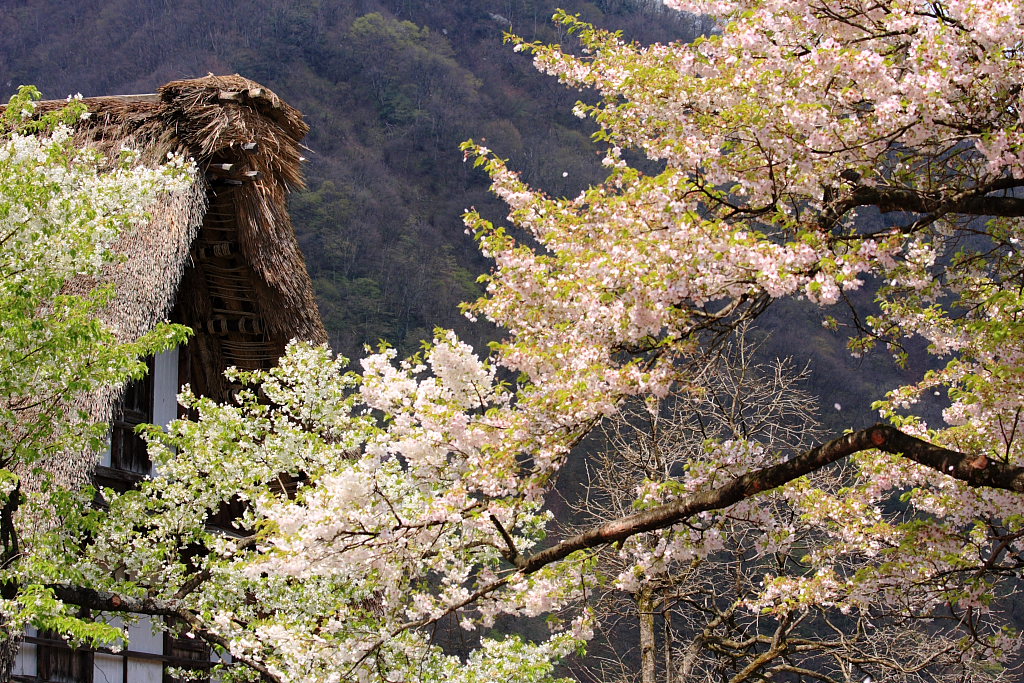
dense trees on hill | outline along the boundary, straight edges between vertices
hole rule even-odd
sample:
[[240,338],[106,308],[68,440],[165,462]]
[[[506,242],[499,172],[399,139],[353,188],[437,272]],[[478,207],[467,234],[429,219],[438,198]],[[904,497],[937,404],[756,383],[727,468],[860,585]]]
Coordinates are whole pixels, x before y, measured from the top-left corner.
[[[499,141],[498,150],[517,161],[526,174],[558,192],[571,193],[597,179],[599,165],[587,139],[591,130],[568,113],[575,96],[534,72],[528,60],[501,45],[501,32],[511,27],[530,38],[564,39],[550,19],[557,3],[538,0],[478,0],[456,3],[401,0],[366,0],[354,3],[254,1],[244,7],[220,0],[202,2],[25,0],[0,6],[0,95],[9,96],[20,83],[35,83],[50,97],[148,92],[171,79],[212,73],[238,72],[266,84],[304,112],[311,123],[308,196],[295,199],[294,213],[332,340],[338,350],[354,356],[364,344],[385,339],[409,351],[437,325],[455,326],[472,335],[458,315],[455,304],[479,294],[473,275],[485,267],[463,232],[458,216],[472,205],[500,218],[501,208],[486,194],[483,179],[465,167],[457,144],[471,136]],[[648,0],[607,0],[563,4],[598,22],[615,23],[642,40],[690,37],[698,26]]]

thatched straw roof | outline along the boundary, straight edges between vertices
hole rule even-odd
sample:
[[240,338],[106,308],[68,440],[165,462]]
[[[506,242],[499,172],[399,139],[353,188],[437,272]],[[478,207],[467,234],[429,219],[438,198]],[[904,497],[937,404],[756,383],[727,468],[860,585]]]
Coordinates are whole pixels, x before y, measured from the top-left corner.
[[[311,283],[287,210],[286,193],[301,186],[301,140],[309,130],[300,113],[263,86],[237,75],[170,82],[156,94],[84,99],[91,115],[76,127],[76,141],[114,155],[126,146],[140,152],[139,163],[158,164],[174,151],[194,158],[201,172],[189,191],[165,198],[152,210],[153,220],[123,235],[116,249],[127,258],[108,268],[103,279],[116,285],[116,299],[104,317],[123,339],[134,339],[161,320],[170,319],[191,326],[197,334],[187,348],[192,384],[197,391],[221,399],[225,394],[221,372],[229,364],[252,370],[273,365],[291,337],[324,343],[327,338],[315,301]],[[96,420],[109,420],[116,395],[92,396],[90,410]],[[65,102],[42,102],[39,112],[62,106]],[[73,480],[87,472],[63,473]],[[80,282],[74,286],[87,289],[96,283]]]

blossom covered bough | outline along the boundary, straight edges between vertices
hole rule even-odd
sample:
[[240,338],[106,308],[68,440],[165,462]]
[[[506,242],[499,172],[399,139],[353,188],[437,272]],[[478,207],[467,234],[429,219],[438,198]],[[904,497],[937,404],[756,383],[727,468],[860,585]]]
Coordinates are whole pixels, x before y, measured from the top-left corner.
[[[524,240],[470,212],[466,222],[494,263],[485,297],[466,308],[506,331],[489,361],[444,331],[418,357],[400,362],[387,350],[363,359],[360,374],[345,374],[325,350],[294,344],[276,371],[234,374],[246,387],[229,406],[184,394],[196,417],[150,433],[159,476],[136,491],[108,496],[109,510],[65,515],[66,528],[82,530],[71,569],[52,563],[48,590],[71,604],[177,616],[191,632],[233,655],[225,676],[259,675],[273,681],[547,680],[556,661],[584,644],[594,623],[584,604],[597,580],[633,589],[667,557],[715,553],[717,546],[688,532],[691,519],[710,529],[737,505],[784,504],[821,543],[797,550],[780,541],[760,546],[796,555],[798,570],[781,569],[744,608],[762,612],[765,625],[811,609],[866,614],[899,608],[931,629],[929,618],[952,618],[964,655],[918,671],[896,671],[866,659],[842,678],[996,681],[1012,675],[1020,642],[1001,617],[999,602],[1017,589],[1024,564],[1024,467],[1020,418],[1024,397],[1024,259],[1020,247],[1024,173],[1020,2],[670,2],[666,4],[715,16],[721,31],[693,43],[639,47],[563,13],[557,16],[581,41],[580,55],[513,39],[543,69],[572,87],[597,89],[601,102],[576,108],[597,122],[610,177],[574,198],[552,198],[528,186],[491,150],[468,142],[465,152],[486,170]],[[568,453],[598,421],[615,415],[625,398],[701,391],[699,369],[722,338],[781,298],[802,297],[819,306],[826,326],[840,323],[826,311],[869,280],[878,292],[874,310],[854,312],[850,349],[861,354],[880,344],[904,360],[903,340],[921,337],[941,365],[878,401],[884,424],[849,433],[802,453],[774,452],[741,440],[707,445],[702,460],[669,485],[641,487],[637,511],[569,538],[545,541],[552,520],[543,500]],[[551,635],[534,640],[500,635],[498,618],[547,616]],[[235,497],[249,504],[232,535],[207,530],[207,516]],[[463,655],[433,637],[447,618],[479,638]],[[842,488],[818,488],[809,475],[841,459],[852,460]],[[597,551],[618,542],[626,570],[602,579]],[[940,391],[947,397],[941,425],[914,413],[920,400]],[[733,681],[766,675],[772,661],[755,647]],[[628,164],[625,150],[638,150],[664,169],[649,175]],[[661,534],[653,556],[639,535]],[[766,535],[786,525],[766,522]]]
[[95,424],[76,401],[81,393],[119,386],[146,371],[140,357],[173,347],[186,339],[186,328],[164,324],[135,340],[119,340],[115,332],[97,321],[97,315],[112,298],[110,288],[98,287],[84,295],[70,294],[68,283],[96,276],[116,258],[110,249],[120,233],[145,218],[147,208],[160,194],[188,188],[193,171],[183,158],[173,158],[156,170],[135,164],[135,153],[127,148],[113,162],[94,152],[78,149],[72,139],[72,127],[85,110],[83,103],[72,100],[64,110],[33,118],[38,91],[25,86],[0,115],[0,317],[0,677],[6,681],[24,623],[53,628],[87,642],[108,642],[118,631],[82,622],[43,593],[37,577],[46,577],[49,565],[74,548],[74,539],[65,535],[54,513],[66,506],[89,506],[86,492],[61,492],[47,487],[53,463],[67,462],[67,454],[98,450],[108,430],[106,424]]

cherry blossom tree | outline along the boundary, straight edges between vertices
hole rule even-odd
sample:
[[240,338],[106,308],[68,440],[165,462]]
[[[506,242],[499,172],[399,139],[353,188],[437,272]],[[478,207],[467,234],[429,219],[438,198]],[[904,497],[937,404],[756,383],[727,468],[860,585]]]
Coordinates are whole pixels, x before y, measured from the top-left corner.
[[[1021,309],[1019,227],[1024,205],[1013,190],[1021,184],[1019,3],[755,3],[668,3],[718,17],[721,32],[688,45],[638,47],[566,15],[557,17],[581,38],[581,54],[513,39],[517,49],[532,52],[538,66],[572,87],[596,88],[603,97],[597,105],[577,105],[577,113],[597,120],[611,177],[573,199],[552,198],[528,187],[497,157],[481,146],[468,145],[512,209],[509,218],[533,239],[521,242],[476,216],[470,216],[484,249],[497,260],[487,298],[471,308],[513,331],[499,349],[510,366],[537,378],[552,394],[586,386],[585,405],[596,413],[608,411],[607,397],[662,392],[674,381],[689,385],[711,342],[782,297],[801,297],[826,308],[871,278],[878,289],[876,310],[856,312],[850,350],[860,354],[880,343],[905,360],[900,340],[919,336],[945,365],[881,399],[877,407],[892,426],[860,432],[834,444],[844,457],[856,451],[857,477],[839,495],[796,493],[805,483],[784,488],[805,515],[831,520],[839,537],[812,554],[812,572],[770,584],[759,604],[780,614],[827,605],[856,610],[896,598],[894,586],[921,588],[919,611],[940,595],[975,630],[975,620],[1007,586],[986,575],[985,566],[1017,579],[1020,573],[1020,496],[990,489],[981,481],[1003,467],[1020,472],[1020,338],[1015,336]],[[541,553],[544,559],[701,513],[700,493],[617,520]],[[775,466],[742,475],[746,487],[715,502],[734,506],[751,494],[784,482],[766,476]],[[937,391],[947,395],[942,424],[927,424],[914,407]],[[923,516],[903,524],[882,523],[886,501],[896,497]],[[627,163],[623,149],[639,150],[665,170],[646,175]],[[852,572],[850,559],[875,558],[871,568]],[[826,326],[837,322],[823,310]]]
[[[864,609],[841,611],[824,602],[777,615],[750,608],[758,602],[766,581],[806,573],[805,550],[830,541],[818,518],[799,514],[783,496],[762,494],[720,516],[698,516],[678,525],[630,540],[628,546],[604,548],[599,562],[603,574],[619,579],[605,582],[594,600],[596,633],[587,656],[573,663],[583,681],[637,680],[641,683],[768,680],[801,677],[811,680],[861,680],[870,673],[882,681],[961,681],[990,653],[985,647],[963,648],[960,642],[971,633],[944,604],[914,612],[904,603],[867,605]],[[816,421],[817,402],[805,389],[809,368],[798,369],[786,359],[768,359],[742,327],[737,338],[709,357],[698,378],[703,391],[672,394],[654,404],[632,403],[601,428],[601,446],[589,454],[586,493],[574,504],[585,526],[631,515],[639,498],[645,506],[697,487],[710,467],[732,466],[718,457],[721,445],[738,440],[757,445],[744,456],[744,466],[770,453],[806,451],[823,433]],[[834,495],[848,480],[847,468],[831,468],[812,474],[811,485]],[[870,567],[871,560],[851,558],[848,572]],[[885,521],[897,520],[902,511],[883,508]],[[636,556],[645,556],[644,571],[636,575]],[[930,622],[927,631],[919,626],[924,617]],[[993,670],[988,680],[1000,680]]]
[[[120,231],[143,218],[148,204],[161,193],[187,186],[188,166],[178,158],[159,170],[134,166],[130,149],[114,162],[74,146],[71,127],[86,110],[80,102],[73,101],[63,110],[32,118],[38,91],[25,86],[0,115],[0,259],[0,547],[0,680],[7,680],[24,624],[29,623],[88,641],[107,640],[115,633],[75,619],[39,596],[35,567],[55,561],[76,546],[54,520],[54,513],[71,502],[48,486],[48,464],[78,452],[96,450],[108,429],[74,406],[81,393],[120,385],[146,371],[141,357],[180,344],[187,330],[179,326],[161,325],[137,340],[123,341],[95,318],[111,297],[109,288],[98,287],[84,295],[69,294],[66,287],[73,279],[95,276],[115,257],[109,249]],[[77,505],[87,506],[92,502],[84,491]]]
[[[566,14],[555,17],[580,38],[580,54],[511,39],[569,87],[596,88],[602,101],[575,110],[597,121],[610,177],[574,198],[555,198],[529,187],[490,149],[468,142],[465,153],[488,172],[516,231],[496,226],[470,211],[466,222],[494,263],[485,297],[465,308],[506,330],[487,360],[444,331],[415,358],[400,361],[387,349],[363,359],[360,374],[345,374],[326,350],[295,344],[275,371],[233,374],[246,388],[224,406],[185,393],[183,401],[197,416],[150,435],[159,475],[136,491],[107,495],[109,508],[65,513],[65,528],[80,530],[75,562],[39,567],[38,596],[99,610],[174,615],[192,634],[233,655],[222,676],[280,681],[547,680],[555,675],[554,662],[587,642],[595,621],[586,601],[601,580],[635,592],[672,557],[704,558],[722,548],[692,528],[730,530],[730,518],[758,519],[759,552],[796,552],[794,533],[816,543],[799,549],[802,571],[770,573],[736,608],[780,625],[823,614],[868,619],[880,610],[912,618],[942,613],[957,623],[960,680],[991,681],[1007,675],[1021,644],[999,609],[1022,578],[1024,469],[1019,420],[1024,394],[1020,218],[1024,216],[1020,84],[1024,7],[1018,2],[669,2],[717,18],[720,31],[692,44],[635,46]],[[922,338],[939,369],[921,368],[916,381],[878,398],[883,423],[804,449],[749,436],[710,443],[671,480],[639,487],[632,511],[572,535],[550,539],[545,496],[574,445],[628,400],[653,401],[675,391],[700,395],[708,353],[778,299],[801,297],[820,307],[823,324],[838,325],[829,308],[870,280],[878,289],[875,309],[856,312],[850,351],[864,354],[876,346],[901,356],[904,338]],[[469,656],[460,659],[432,638],[433,627],[450,618],[477,638]],[[500,635],[498,619],[547,616],[550,635],[534,639]],[[233,497],[249,504],[232,535],[206,529],[207,516]],[[819,669],[777,672],[830,681],[880,673],[867,659],[837,674]],[[945,393],[942,423],[924,420],[921,400]],[[601,550],[621,545],[615,575],[600,573]],[[628,149],[642,154],[663,170],[648,174],[629,164]],[[824,484],[821,471],[844,460],[841,485]],[[800,520],[799,528],[754,511],[784,510]]]

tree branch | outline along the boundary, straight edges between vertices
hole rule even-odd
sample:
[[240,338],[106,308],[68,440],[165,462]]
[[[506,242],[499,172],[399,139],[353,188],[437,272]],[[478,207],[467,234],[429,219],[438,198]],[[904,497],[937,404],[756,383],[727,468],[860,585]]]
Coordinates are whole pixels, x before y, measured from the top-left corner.
[[987,216],[1020,217],[1024,216],[1024,198],[1009,196],[988,196],[988,192],[1010,189],[1020,185],[1021,181],[1015,180],[1011,183],[998,183],[978,189],[976,193],[967,193],[951,196],[931,195],[907,189],[858,185],[853,191],[852,196],[838,203],[834,211],[840,215],[857,206],[877,206],[881,212],[902,211],[914,213],[931,213],[935,212]]
[[180,616],[184,610],[177,605],[177,601],[169,601],[150,598],[135,598],[125,597],[109,592],[102,592],[87,588],[57,584],[51,584],[46,587],[53,591],[54,596],[62,602],[93,610],[108,612],[129,612],[157,616]]
[[523,573],[531,573],[576,551],[625,540],[634,535],[667,527],[701,512],[725,508],[764,491],[778,487],[858,452],[875,449],[902,456],[973,486],[1024,492],[1024,467],[1013,467],[990,459],[983,455],[968,455],[934,445],[906,434],[888,425],[876,425],[870,428],[844,435],[782,463],[737,477],[722,487],[696,493],[685,498],[599,525],[530,556],[518,559],[515,564]]

